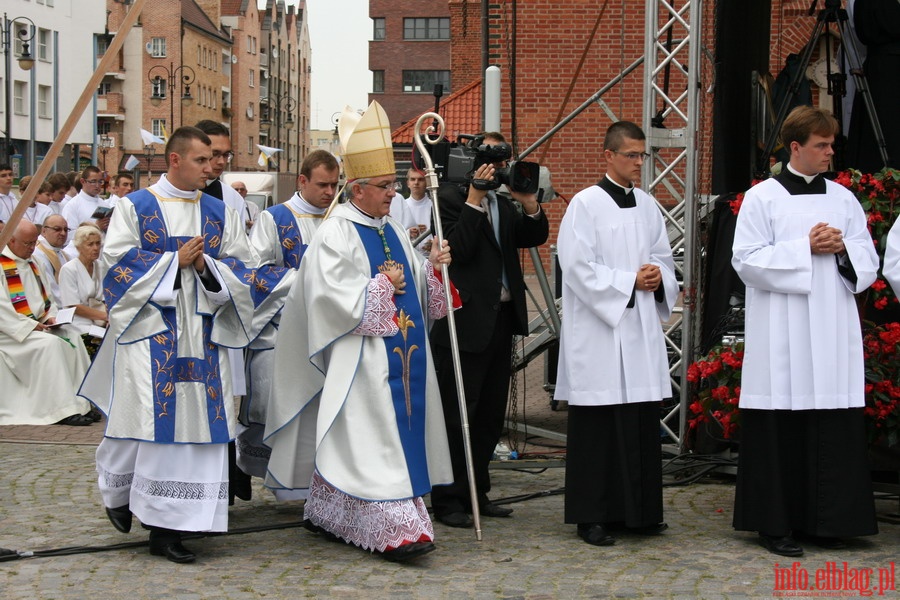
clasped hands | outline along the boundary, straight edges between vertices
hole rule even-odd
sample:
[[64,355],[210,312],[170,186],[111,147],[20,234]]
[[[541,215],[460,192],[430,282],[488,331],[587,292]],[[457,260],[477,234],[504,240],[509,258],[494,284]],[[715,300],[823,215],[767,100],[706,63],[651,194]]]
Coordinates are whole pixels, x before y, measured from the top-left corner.
[[196,236],[183,244],[178,250],[178,262],[179,268],[186,268],[192,264],[198,273],[203,273],[205,269],[204,248],[204,240],[203,236]]
[[[433,244],[429,255],[429,260],[437,271],[444,264],[449,265],[451,262],[451,258],[449,242],[445,239],[442,243],[442,247],[438,248],[436,244]],[[382,273],[388,276],[394,288],[394,293],[399,295],[404,294],[406,285],[404,272],[401,266],[398,264],[382,271]]]
[[661,283],[662,278],[660,270],[657,265],[649,264],[643,264],[640,268],[636,275],[635,286],[637,290],[642,291],[655,292]]
[[814,254],[843,254],[846,250],[842,238],[842,233],[838,228],[830,227],[827,223],[819,222],[810,231],[809,236],[811,252]]

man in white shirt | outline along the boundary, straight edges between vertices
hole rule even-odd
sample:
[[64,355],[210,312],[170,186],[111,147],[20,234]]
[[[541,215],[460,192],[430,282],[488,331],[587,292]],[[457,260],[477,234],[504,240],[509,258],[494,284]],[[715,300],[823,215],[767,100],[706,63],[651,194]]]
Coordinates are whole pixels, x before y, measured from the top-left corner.
[[17,204],[18,200],[11,190],[13,182],[12,168],[7,164],[0,164],[0,221],[9,222],[11,215]]
[[[409,214],[414,224],[409,227],[411,239],[415,239],[430,229],[432,218],[432,200],[427,190],[424,174],[412,167],[407,173],[407,185],[410,191],[410,196],[405,199]],[[427,255],[430,251],[433,235],[429,234],[416,246],[419,251]]]
[[125,172],[120,172],[115,176],[108,201],[110,206],[114,206],[119,199],[126,196],[134,190],[134,180],[132,174]]
[[[74,198],[64,206],[61,213],[71,228],[66,241],[71,242],[75,228],[84,223],[90,223],[94,224],[105,233],[109,227],[111,211],[102,209],[108,209],[112,206],[104,199],[99,196],[103,183],[103,178],[100,169],[95,166],[87,166],[80,176],[81,190]],[[67,248],[67,253],[73,258],[78,254],[72,247],[71,251]],[[105,216],[101,216],[100,212],[105,212]]]

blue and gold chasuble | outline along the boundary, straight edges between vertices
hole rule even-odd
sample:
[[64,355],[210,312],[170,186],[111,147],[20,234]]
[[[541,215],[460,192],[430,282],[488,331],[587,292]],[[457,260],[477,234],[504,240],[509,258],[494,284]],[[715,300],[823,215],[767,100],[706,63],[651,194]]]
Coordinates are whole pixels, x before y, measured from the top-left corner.
[[[397,311],[396,321],[400,331],[396,334],[383,339],[389,367],[388,379],[400,439],[406,461],[414,496],[420,496],[430,492],[431,486],[426,462],[425,425],[427,356],[426,324],[417,292],[415,277],[407,276],[405,294],[393,295]],[[376,228],[354,223],[369,259],[372,277],[397,264],[408,274],[412,272],[402,245],[393,228],[386,225]]]
[[[196,313],[202,320],[202,356],[179,356],[176,306],[163,306],[152,301],[148,303],[160,312],[165,329],[149,337],[150,361],[148,367],[152,373],[154,414],[154,443],[175,443],[176,405],[176,385],[187,383],[203,383],[206,394],[206,412],[209,430],[209,443],[225,443],[231,440],[224,403],[232,399],[224,397],[219,362],[221,348],[211,341],[213,314]],[[104,291],[108,309],[112,309],[133,284],[146,275],[162,258],[164,252],[176,252],[190,237],[172,236],[168,234],[157,197],[146,189],[128,195],[136,210],[142,247],[130,249],[109,271],[104,278]],[[229,267],[236,276],[250,287],[254,305],[259,306],[287,270],[268,266],[258,270],[249,268],[234,257],[219,259],[225,220],[225,206],[223,202],[205,194],[200,194],[200,215],[205,254]]]

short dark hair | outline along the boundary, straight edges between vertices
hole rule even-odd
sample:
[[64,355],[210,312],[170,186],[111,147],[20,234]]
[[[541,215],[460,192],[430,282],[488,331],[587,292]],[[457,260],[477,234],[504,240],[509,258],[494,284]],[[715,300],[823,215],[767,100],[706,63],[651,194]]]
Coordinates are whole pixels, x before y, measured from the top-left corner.
[[313,170],[319,166],[323,166],[329,171],[339,169],[339,165],[335,157],[329,151],[319,149],[311,152],[305,157],[301,165],[300,174],[309,179]]
[[6,163],[0,163],[0,171],[12,171],[12,168],[10,164]]
[[802,147],[808,140],[810,135],[814,134],[826,137],[838,135],[839,125],[832,113],[826,110],[803,105],[793,109],[786,118],[781,129],[781,139],[785,147],[789,147],[792,142],[797,141]]
[[617,151],[623,145],[625,138],[641,141],[645,140],[646,136],[640,127],[634,123],[629,121],[619,121],[610,125],[605,134],[603,148],[605,150]]
[[60,190],[68,191],[71,186],[71,182],[66,174],[57,172],[52,174],[48,177],[47,182],[53,186],[53,191]]
[[506,140],[502,133],[494,131],[485,131],[478,134],[485,138],[490,138],[502,143],[506,143]]
[[205,119],[197,123],[195,127],[200,130],[208,136],[221,136],[230,137],[230,131],[226,126],[216,121]]
[[120,172],[116,174],[114,181],[114,185],[117,186],[119,185],[122,179],[128,179],[134,182],[134,177],[131,173],[127,172]]
[[165,147],[165,159],[167,167],[169,166],[169,158],[170,154],[175,153],[181,155],[185,153],[189,145],[192,140],[198,140],[207,146],[211,146],[211,141],[208,135],[197,127],[187,126],[182,126],[171,133]]
[[89,165],[80,173],[80,178],[84,180],[88,180],[91,174],[100,174],[101,170],[97,167],[93,165]]

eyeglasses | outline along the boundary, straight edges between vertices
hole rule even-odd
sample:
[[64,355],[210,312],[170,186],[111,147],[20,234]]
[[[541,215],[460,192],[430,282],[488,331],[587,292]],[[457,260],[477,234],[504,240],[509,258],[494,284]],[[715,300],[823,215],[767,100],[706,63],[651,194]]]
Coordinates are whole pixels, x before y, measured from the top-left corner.
[[230,162],[235,154],[231,150],[223,153],[218,151],[213,151],[212,156],[213,159],[224,158],[225,162]]
[[367,182],[360,182],[361,185],[367,185],[378,188],[385,192],[393,190],[394,191],[398,191],[402,188],[402,184],[397,181],[380,184],[374,184]]
[[623,156],[630,161],[635,161],[639,159],[645,160],[651,156],[648,152],[634,152],[624,153],[612,150],[613,153]]
[[84,180],[84,182],[93,185],[98,185],[103,183],[103,180]]
[[55,232],[59,233],[64,231],[68,233],[72,231],[72,229],[67,227],[53,226],[43,226],[43,229],[49,229]]

